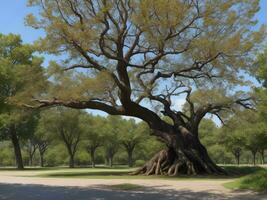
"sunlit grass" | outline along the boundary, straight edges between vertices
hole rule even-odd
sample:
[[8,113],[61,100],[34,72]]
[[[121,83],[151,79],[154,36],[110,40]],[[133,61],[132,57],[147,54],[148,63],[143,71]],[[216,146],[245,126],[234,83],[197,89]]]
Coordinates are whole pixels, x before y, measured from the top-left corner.
[[[220,175],[222,176],[214,175],[194,175],[196,176],[180,175],[175,177],[161,176],[154,176],[132,175],[129,174],[137,169],[135,168],[128,168],[124,166],[117,166],[113,168],[106,167],[102,166],[96,168],[75,168],[71,169],[66,167],[46,168],[28,168],[25,172],[20,170],[17,176],[32,176],[36,177],[57,178],[67,178],[90,179],[164,179],[177,181],[182,180],[190,180],[194,181],[203,180],[221,180],[236,179],[244,176],[249,174],[253,174],[263,170],[265,169],[260,167],[243,166],[237,167],[239,166],[223,166],[228,171],[228,175]],[[0,169],[0,173],[2,171],[14,171],[14,169]]]
[[238,189],[248,189],[258,191],[262,191],[267,192],[267,171],[266,169],[262,169],[243,177],[237,180],[227,183],[224,184],[225,187],[231,189],[237,190]]

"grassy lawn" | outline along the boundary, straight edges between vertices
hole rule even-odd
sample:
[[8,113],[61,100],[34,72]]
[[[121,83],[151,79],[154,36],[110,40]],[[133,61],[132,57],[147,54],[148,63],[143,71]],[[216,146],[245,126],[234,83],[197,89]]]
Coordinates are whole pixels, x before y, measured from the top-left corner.
[[260,168],[251,173],[236,180],[231,182],[226,183],[223,185],[227,188],[235,190],[244,189],[246,189],[258,191],[267,192],[267,169],[261,168]]

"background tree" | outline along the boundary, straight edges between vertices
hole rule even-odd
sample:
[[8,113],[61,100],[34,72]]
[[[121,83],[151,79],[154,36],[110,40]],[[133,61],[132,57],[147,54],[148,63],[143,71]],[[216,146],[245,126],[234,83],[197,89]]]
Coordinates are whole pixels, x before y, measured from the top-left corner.
[[[258,54],[256,62],[257,67],[257,77],[260,82],[261,82],[263,87],[259,87],[255,89],[255,91],[257,95],[258,103],[257,107],[260,114],[261,121],[264,121],[266,125],[267,113],[267,103],[266,105],[267,99],[267,90],[266,92],[267,84],[267,50],[266,46],[264,50],[262,53]],[[267,137],[266,139],[267,133],[266,133],[265,129],[264,124],[260,124],[262,125],[260,126],[262,130],[259,132],[262,132],[261,137],[260,151],[261,156],[262,164],[264,163],[264,152],[267,148]],[[262,133],[264,133],[265,131],[265,134]]]
[[[198,133],[198,127],[205,114],[210,113],[221,117],[222,111],[241,106],[248,108],[250,97],[247,93],[238,91],[235,86],[247,84],[246,76],[241,76],[240,72],[251,72],[253,67],[254,52],[262,42],[265,32],[264,28],[256,30],[254,17],[259,9],[259,0],[251,1],[243,0],[235,1],[229,0],[205,1],[164,1],[160,0],[128,1],[115,0],[79,1],[73,0],[65,1],[47,0],[49,1],[30,0],[29,4],[40,8],[40,15],[27,17],[27,23],[35,28],[43,29],[47,36],[39,41],[41,50],[51,53],[68,55],[62,63],[51,63],[52,75],[51,79],[52,85],[47,96],[32,95],[36,101],[30,107],[42,107],[54,105],[61,105],[78,109],[98,109],[113,115],[123,115],[136,117],[145,121],[149,126],[152,134],[164,141],[168,148],[159,153],[138,172],[146,174],[164,174],[175,175],[179,173],[193,174],[198,173],[220,174],[225,172],[211,160],[206,149],[199,140]],[[174,102],[177,96],[185,97],[189,110],[185,113],[174,106]],[[170,118],[172,123],[165,122],[162,118],[162,114]],[[22,102],[30,104],[25,97]]]
[[96,163],[95,162],[95,156],[96,150],[104,144],[105,133],[106,129],[105,131],[106,120],[102,117],[96,116],[98,117],[94,117],[87,115],[82,116],[81,127],[83,131],[83,135],[86,151],[90,154],[91,160],[91,165],[94,169]]
[[35,140],[38,147],[39,154],[40,160],[40,166],[43,167],[44,167],[44,157],[46,150],[47,152],[48,146],[50,144],[53,137],[49,132],[47,126],[48,128],[50,124],[47,124],[46,118],[43,116],[44,114],[40,118],[38,121],[38,125],[34,134]]
[[132,167],[134,162],[133,158],[133,154],[136,147],[145,139],[144,128],[143,128],[141,123],[137,124],[134,119],[130,119],[132,120],[124,120],[122,124],[121,122],[122,130],[120,134],[119,139],[122,145],[126,151],[128,156],[128,166],[131,167]]
[[118,151],[120,146],[119,135],[121,134],[122,130],[121,123],[123,123],[123,120],[118,116],[108,116],[107,119],[105,127],[105,136],[104,149],[106,158],[106,162],[111,168],[113,165],[113,159],[115,155]]
[[228,150],[232,153],[235,158],[237,165],[241,164],[240,163],[240,158],[244,149],[245,145],[245,136],[243,131],[239,129],[240,130],[236,130],[231,128],[224,128],[225,134],[222,135],[225,145],[227,149]]
[[38,148],[38,146],[36,141],[33,137],[29,139],[28,138],[24,145],[25,147],[26,152],[28,153],[29,159],[28,165],[31,166],[33,166],[33,160],[35,153]]
[[82,112],[78,110],[68,109],[60,107],[61,108],[50,110],[46,113],[43,116],[46,124],[50,124],[47,127],[47,131],[54,135],[55,139],[57,139],[64,144],[68,153],[69,157],[69,167],[73,169],[75,162],[75,155],[77,151],[78,147],[79,142],[80,144],[82,132],[80,125],[80,122],[82,114]]
[[[0,34],[0,122],[0,127],[2,134],[3,134],[12,141],[18,169],[23,169],[23,163],[20,144],[20,138],[27,133],[27,124],[31,115],[27,110],[21,109],[14,105],[15,101],[14,96],[26,96],[24,89],[29,87],[35,95],[37,91],[43,88],[44,80],[41,65],[42,61],[43,60],[33,55],[35,51],[32,45],[23,45],[19,35],[4,35]],[[34,75],[32,77],[28,74]]]

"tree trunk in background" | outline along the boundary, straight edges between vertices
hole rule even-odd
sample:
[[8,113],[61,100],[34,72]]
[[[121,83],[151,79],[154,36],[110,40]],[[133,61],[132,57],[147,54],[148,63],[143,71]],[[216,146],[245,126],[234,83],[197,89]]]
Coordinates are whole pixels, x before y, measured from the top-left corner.
[[44,155],[48,147],[48,142],[44,141],[39,141],[37,144],[38,149],[40,158],[39,163],[40,167],[44,167]]
[[31,155],[29,155],[29,166],[32,166],[33,164],[33,156]]
[[253,160],[253,164],[255,167],[256,163],[256,155],[257,151],[252,151]]
[[40,167],[44,167],[44,153],[41,153],[40,151]]
[[69,157],[69,168],[74,168],[74,154],[70,154]]
[[238,166],[239,164],[240,166],[240,161],[241,151],[239,150],[237,150],[233,152],[234,155]]
[[113,156],[110,156],[108,159],[109,162],[109,166],[112,167],[113,167]]
[[133,152],[134,151],[131,150],[127,151],[128,155],[128,166],[131,167],[133,166]]
[[264,165],[265,163],[265,162],[264,158],[265,160],[264,156],[265,150],[263,148],[261,151],[260,149],[261,159],[261,164]]
[[24,169],[23,161],[22,157],[21,150],[18,137],[17,136],[15,129],[15,127],[11,127],[10,130],[10,135],[14,150],[14,152],[16,160],[17,169]]
[[90,149],[91,163],[92,168],[95,168],[95,149]]
[[240,163],[240,156],[238,154],[236,157],[237,164],[239,167]]

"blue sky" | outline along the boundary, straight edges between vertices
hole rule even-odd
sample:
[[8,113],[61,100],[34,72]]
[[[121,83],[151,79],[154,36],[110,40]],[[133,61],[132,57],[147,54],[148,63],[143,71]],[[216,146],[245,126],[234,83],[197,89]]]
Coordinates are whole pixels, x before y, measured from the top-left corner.
[[[40,37],[44,36],[44,34],[41,30],[37,30],[33,29],[30,27],[25,26],[24,19],[27,14],[37,11],[32,8],[27,7],[27,0],[1,0],[0,15],[0,33],[6,34],[11,33],[20,34],[24,42],[29,43],[31,43]],[[267,0],[261,0],[261,9],[259,12],[256,17],[259,21],[260,24],[267,24]],[[184,101],[180,100],[182,101],[177,101],[177,105],[175,106],[179,106]],[[93,113],[97,113],[102,114],[102,112],[95,112]],[[47,57],[46,64],[49,59],[49,57]]]

